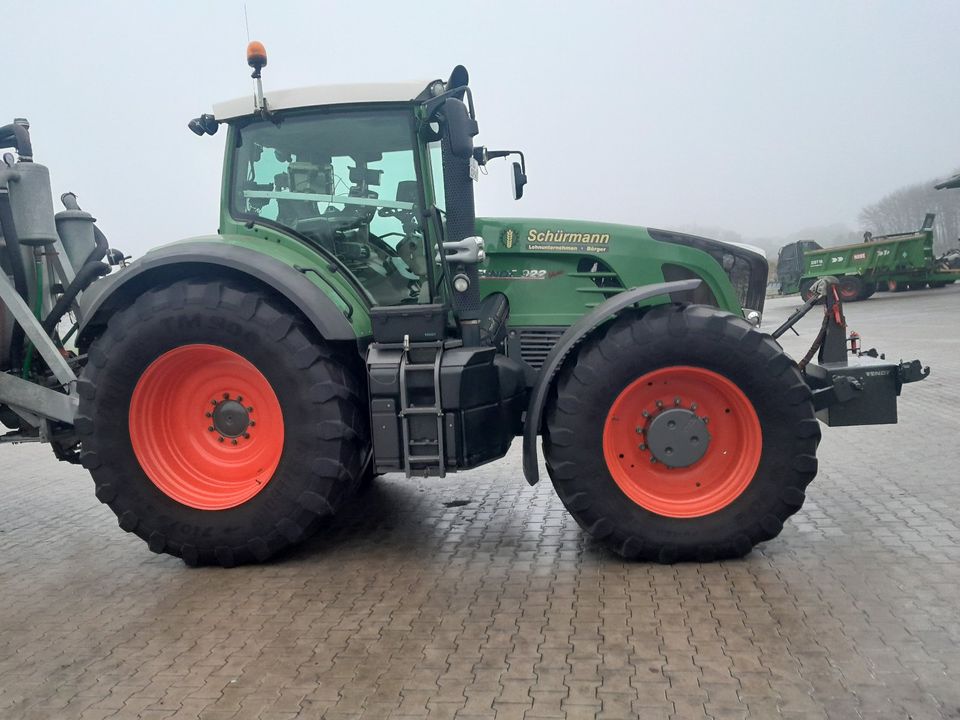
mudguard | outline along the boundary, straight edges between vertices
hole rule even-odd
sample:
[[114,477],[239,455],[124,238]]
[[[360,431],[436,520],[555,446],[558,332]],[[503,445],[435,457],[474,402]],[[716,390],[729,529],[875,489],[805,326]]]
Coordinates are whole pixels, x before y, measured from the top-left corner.
[[531,392],[524,425],[523,450],[523,469],[525,478],[531,486],[539,481],[538,456],[536,439],[540,431],[543,413],[549,392],[555,377],[569,353],[595,329],[622,311],[644,300],[673,293],[693,290],[701,284],[700,278],[680,281],[667,282],[633,288],[610,298],[568,328],[547,356],[536,383]]
[[[210,242],[189,242],[175,244],[152,251],[122,270],[96,282],[84,292],[80,302],[82,321],[79,333],[81,342],[85,331],[91,325],[102,324],[98,317],[118,304],[110,301],[129,302],[157,280],[179,279],[206,267],[213,271],[224,268],[250,277],[271,288],[295,305],[327,340],[356,340],[356,334],[348,318],[348,313],[337,306],[323,290],[312,282],[301,272],[287,264],[255,250],[226,243]],[[179,266],[185,270],[182,274],[173,272]]]

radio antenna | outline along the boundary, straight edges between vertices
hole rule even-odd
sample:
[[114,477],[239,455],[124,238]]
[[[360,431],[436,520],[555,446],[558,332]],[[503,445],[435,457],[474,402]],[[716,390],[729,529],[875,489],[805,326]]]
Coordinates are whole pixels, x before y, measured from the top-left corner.
[[246,34],[247,41],[249,44],[250,40],[249,23],[247,11],[247,5],[245,2],[243,6],[244,10],[244,18],[245,20]]

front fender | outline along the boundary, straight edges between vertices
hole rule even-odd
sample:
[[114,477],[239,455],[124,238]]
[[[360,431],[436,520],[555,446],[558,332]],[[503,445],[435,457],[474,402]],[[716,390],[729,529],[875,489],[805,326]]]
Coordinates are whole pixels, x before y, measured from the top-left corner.
[[654,284],[630,289],[612,297],[581,318],[567,329],[547,356],[535,385],[532,389],[524,426],[523,449],[523,469],[525,478],[531,486],[539,481],[538,457],[536,439],[541,427],[543,411],[555,377],[570,352],[594,330],[624,310],[642,301],[676,292],[692,291],[702,283],[701,279],[692,279]]
[[271,288],[297,307],[324,338],[331,341],[356,339],[356,333],[348,317],[354,310],[347,299],[337,294],[345,308],[339,307],[322,289],[294,267],[256,250],[223,242],[209,242],[200,241],[174,244],[152,251],[122,270],[96,282],[83,293],[80,305],[82,320],[78,338],[82,339],[87,328],[103,323],[103,316],[116,307],[112,301],[129,302],[155,282],[173,279],[184,279],[192,274],[208,272],[214,277],[219,270],[226,269],[235,275],[245,275]]

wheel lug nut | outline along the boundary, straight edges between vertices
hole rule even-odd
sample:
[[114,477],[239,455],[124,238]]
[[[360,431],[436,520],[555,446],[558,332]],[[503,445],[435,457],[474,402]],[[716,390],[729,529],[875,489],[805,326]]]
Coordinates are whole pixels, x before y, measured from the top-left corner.
[[709,419],[708,417],[705,417],[701,419],[704,424],[708,424],[709,423]]
[[230,397],[229,393],[225,393],[227,392],[223,393],[223,398],[224,400],[228,400]]
[[243,403],[243,397],[239,395],[237,397],[237,402]]
[[648,411],[644,410],[641,413],[644,418],[650,418],[650,415]]
[[214,406],[217,406],[218,402],[218,401],[214,399],[215,400],[211,400],[211,404]]
[[639,448],[641,451],[645,451],[647,449],[647,445],[645,444],[641,444],[640,443]]
[[208,412],[206,414],[205,412],[205,417],[210,418],[212,417],[212,413]]
[[696,411],[698,407],[697,403],[692,403],[691,407],[691,411]]
[[208,431],[211,432],[213,432],[215,429],[215,427],[211,425],[211,426],[208,427]]
[[248,433],[244,433],[243,437],[245,438],[243,439],[248,439],[250,438],[250,434]]
[[250,427],[252,427],[256,425],[256,422],[252,420],[251,420],[249,424]]
[[255,409],[251,406],[249,406],[246,408],[247,412],[253,412],[254,410]]
[[657,463],[657,459],[655,457],[651,457],[650,461],[652,464],[656,464]]
[[674,406],[680,406],[681,402],[681,400],[679,397],[675,397],[673,402]]
[[663,407],[663,402],[659,400],[658,399],[655,403],[655,404],[658,409],[662,409]]
[[635,430],[637,434],[643,434],[644,431],[642,427],[641,426],[637,426]]
[[221,436],[221,437],[218,438],[218,442],[224,442],[225,438]]
[[231,442],[233,446],[238,444],[238,440],[234,438]]

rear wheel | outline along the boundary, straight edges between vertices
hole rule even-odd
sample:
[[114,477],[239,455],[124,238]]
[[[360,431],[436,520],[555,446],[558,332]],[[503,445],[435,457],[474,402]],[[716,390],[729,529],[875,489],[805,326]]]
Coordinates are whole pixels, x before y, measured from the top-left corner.
[[876,293],[878,288],[877,283],[864,283],[863,286],[859,300],[863,300],[867,299]]
[[948,283],[944,281],[937,282],[929,282],[929,289],[941,289],[945,287]]
[[892,279],[886,282],[886,287],[889,292],[901,292],[907,289],[906,284],[896,280]]
[[550,475],[564,504],[586,530],[622,556],[660,561],[705,560],[745,555],[757,543],[778,535],[785,520],[803,504],[805,488],[817,472],[816,451],[820,436],[809,389],[796,366],[775,342],[732,314],[701,306],[658,308],[642,314],[625,315],[589,340],[561,372],[556,393],[548,406],[544,435],[544,451]]
[[133,305],[112,317],[106,332],[93,343],[79,386],[80,405],[76,428],[82,439],[81,459],[95,480],[98,498],[114,510],[123,529],[141,536],[153,551],[181,556],[188,564],[218,564],[226,566],[262,560],[312,534],[322,516],[331,514],[359,484],[368,434],[359,384],[344,364],[289,311],[264,294],[217,282],[181,282],[143,294]]
[[841,276],[838,282],[838,293],[842,301],[847,302],[857,301],[863,299],[864,285],[862,281],[856,276]]

